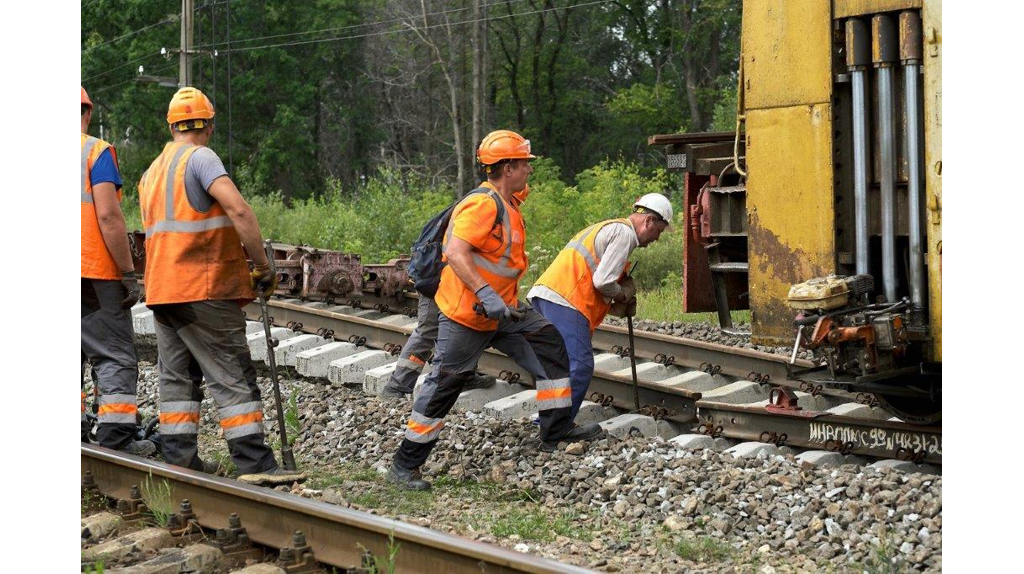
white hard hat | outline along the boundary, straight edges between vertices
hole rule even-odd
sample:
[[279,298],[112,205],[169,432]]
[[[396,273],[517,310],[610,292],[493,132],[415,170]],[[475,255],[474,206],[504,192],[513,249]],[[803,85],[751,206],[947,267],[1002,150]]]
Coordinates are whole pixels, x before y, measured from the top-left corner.
[[671,224],[673,220],[673,210],[669,199],[663,195],[658,193],[650,193],[643,196],[634,204],[634,208],[641,207],[654,212],[661,216],[667,222]]

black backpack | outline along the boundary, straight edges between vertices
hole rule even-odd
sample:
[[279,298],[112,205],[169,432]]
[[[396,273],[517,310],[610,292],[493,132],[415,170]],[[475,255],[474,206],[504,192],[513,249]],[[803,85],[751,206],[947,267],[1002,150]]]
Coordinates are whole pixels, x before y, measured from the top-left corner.
[[[411,259],[408,265],[408,273],[410,278],[414,283],[414,289],[422,295],[427,297],[434,298],[438,289],[441,273],[446,264],[442,262],[442,243],[453,212],[456,206],[468,196],[478,193],[492,193],[490,189],[482,187],[473,190],[464,197],[454,202],[427,222],[412,247],[411,254]],[[505,215],[505,208],[503,203],[498,197],[491,195],[497,206],[497,211],[494,226],[500,225]]]

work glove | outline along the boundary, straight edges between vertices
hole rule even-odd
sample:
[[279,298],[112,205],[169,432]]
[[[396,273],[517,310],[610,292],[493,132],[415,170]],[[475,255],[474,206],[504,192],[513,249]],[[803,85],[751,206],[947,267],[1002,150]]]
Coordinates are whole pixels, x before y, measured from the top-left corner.
[[140,301],[144,296],[144,291],[143,287],[139,282],[135,271],[123,272],[121,281],[127,291],[126,297],[122,300],[121,305],[124,308],[130,308]]
[[634,297],[627,301],[613,302],[609,309],[609,314],[619,317],[633,317],[636,315],[637,305],[637,299]]
[[505,317],[511,317],[512,312],[502,299],[490,285],[485,285],[476,291],[476,295],[483,309],[483,315],[490,319],[499,320]]
[[620,295],[616,298],[617,301],[626,302],[635,297],[637,290],[636,284],[631,276],[627,276],[619,281],[621,291]]
[[278,279],[275,273],[272,273],[269,263],[255,266],[251,273],[251,286],[259,298],[265,298],[272,295],[278,283]]

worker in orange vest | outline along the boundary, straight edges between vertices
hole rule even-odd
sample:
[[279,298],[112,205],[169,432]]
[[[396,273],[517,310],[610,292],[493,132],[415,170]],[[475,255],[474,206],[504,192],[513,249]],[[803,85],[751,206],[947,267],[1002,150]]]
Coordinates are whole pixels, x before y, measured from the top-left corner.
[[[93,105],[83,86],[81,92],[81,330],[83,373],[86,359],[91,363],[94,383],[99,389],[97,439],[101,446],[141,456],[149,456],[157,450],[155,444],[148,440],[135,440],[137,429],[137,387],[138,373],[130,308],[140,299],[142,292],[136,277],[123,214],[120,207],[122,181],[118,168],[116,152],[112,144],[87,134],[92,115]],[[83,441],[88,440],[88,425],[83,425]],[[83,416],[85,407],[83,394]]]
[[[416,382],[426,367],[436,342],[439,323],[439,310],[434,298],[421,294],[418,302],[416,327],[403,347],[395,369],[380,394],[385,398],[406,398],[413,394]],[[475,377],[464,384],[464,390],[493,387],[496,381],[494,377],[477,372]],[[529,185],[513,194],[512,202],[516,205],[522,204],[529,193]]]
[[428,490],[431,484],[421,478],[420,469],[437,441],[444,419],[473,375],[482,352],[490,346],[502,351],[533,376],[536,382],[541,442],[553,449],[560,441],[574,441],[595,438],[603,432],[598,425],[575,427],[570,420],[570,392],[566,351],[558,331],[536,311],[520,306],[518,283],[528,264],[525,248],[525,225],[513,193],[524,189],[533,170],[528,161],[534,158],[529,141],[513,131],[499,130],[486,135],[476,152],[488,179],[455,206],[443,241],[445,266],[435,299],[440,311],[438,333],[432,370],[413,406],[403,439],[386,480],[405,489]]
[[592,337],[594,331],[608,313],[620,316],[634,316],[636,311],[636,287],[632,277],[627,275],[628,259],[634,249],[647,246],[658,239],[671,222],[673,214],[669,199],[659,193],[650,193],[637,200],[628,218],[606,220],[590,226],[576,234],[537,280],[526,297],[535,308],[556,327],[565,342],[570,362],[570,382],[572,390],[572,418],[575,419],[589,387],[594,369]]
[[[214,106],[198,88],[184,87],[170,101],[167,117],[172,140],[152,163],[138,185],[146,243],[146,268],[147,306],[153,310],[159,357],[158,368],[160,427],[166,461],[196,470],[216,470],[199,458],[197,448],[203,376],[215,402],[223,433],[242,481],[258,484],[288,484],[305,478],[301,473],[280,468],[265,441],[262,400],[246,339],[244,315],[241,307],[254,299],[256,290],[265,295],[273,292],[277,281],[269,266],[255,214],[239,192],[216,153],[206,147],[213,132]],[[256,265],[250,274],[243,245]]]

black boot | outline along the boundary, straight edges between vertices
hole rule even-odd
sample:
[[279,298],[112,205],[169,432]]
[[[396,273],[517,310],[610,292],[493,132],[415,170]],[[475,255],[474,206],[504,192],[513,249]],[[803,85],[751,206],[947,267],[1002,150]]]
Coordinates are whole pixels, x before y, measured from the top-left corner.
[[473,377],[466,382],[463,388],[464,391],[467,390],[489,388],[493,387],[496,383],[496,379],[491,376],[476,372]]
[[557,449],[559,442],[575,442],[595,439],[600,437],[605,433],[598,423],[593,423],[587,425],[575,426],[563,436],[556,439],[542,441],[540,449],[544,452],[553,452]]
[[386,476],[387,481],[398,487],[408,490],[419,491],[423,491],[430,490],[431,484],[421,478],[421,475],[418,469],[411,470],[399,466],[393,463]]

